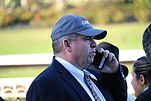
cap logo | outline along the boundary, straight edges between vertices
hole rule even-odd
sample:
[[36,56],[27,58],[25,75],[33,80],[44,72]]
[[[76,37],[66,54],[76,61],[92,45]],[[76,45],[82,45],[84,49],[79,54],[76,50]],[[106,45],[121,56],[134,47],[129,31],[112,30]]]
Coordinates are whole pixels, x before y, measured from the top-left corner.
[[84,25],[89,24],[89,22],[87,21],[82,21],[81,23]]

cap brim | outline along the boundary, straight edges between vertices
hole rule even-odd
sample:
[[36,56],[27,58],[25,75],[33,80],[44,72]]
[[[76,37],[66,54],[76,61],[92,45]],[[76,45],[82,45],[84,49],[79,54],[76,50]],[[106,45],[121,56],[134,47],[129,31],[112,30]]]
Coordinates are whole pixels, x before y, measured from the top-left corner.
[[86,29],[82,31],[76,33],[87,36],[91,36],[95,38],[93,39],[97,39],[97,40],[105,38],[106,34],[107,36],[107,31],[103,30],[102,30],[92,28]]

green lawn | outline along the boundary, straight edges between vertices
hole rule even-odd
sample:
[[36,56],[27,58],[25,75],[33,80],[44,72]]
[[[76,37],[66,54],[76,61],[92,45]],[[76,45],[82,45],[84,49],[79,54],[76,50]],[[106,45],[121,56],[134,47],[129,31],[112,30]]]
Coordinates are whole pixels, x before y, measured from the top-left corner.
[[50,28],[39,28],[35,29],[31,28],[21,28],[19,29],[1,29],[0,32],[0,54],[16,54],[33,53],[38,53],[51,52],[52,50],[51,45],[50,32]]
[[[8,29],[0,29],[0,55],[3,54],[15,54],[34,53],[45,53],[52,52],[51,43],[50,32],[51,34],[51,28],[14,28],[10,28]],[[124,24],[108,25],[104,25],[99,27],[108,31],[108,34],[106,38],[100,41],[97,41],[97,43],[103,41],[108,41],[113,43],[119,47],[121,49],[141,49],[142,47],[141,41],[142,37],[142,34],[144,30],[148,25],[149,24],[144,24],[135,23],[131,24]]]
[[35,77],[47,67],[48,66],[22,66],[18,67],[0,67],[0,78],[7,78],[22,77]]
[[[142,49],[142,36],[145,29],[148,25],[149,24],[141,24],[137,23],[133,23],[131,24],[120,24],[112,25],[104,26],[105,29],[107,29],[108,33],[107,37],[101,41],[107,41],[108,41],[113,43],[119,47],[119,48],[123,50],[124,48],[124,50],[133,49]],[[100,42],[100,41],[96,41],[99,42]]]

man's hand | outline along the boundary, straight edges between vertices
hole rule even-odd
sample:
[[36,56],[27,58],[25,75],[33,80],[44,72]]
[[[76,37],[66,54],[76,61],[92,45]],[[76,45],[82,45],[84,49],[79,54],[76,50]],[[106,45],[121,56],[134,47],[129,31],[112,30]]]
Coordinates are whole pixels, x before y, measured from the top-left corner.
[[119,65],[119,63],[114,54],[108,51],[109,50],[105,50],[101,48],[97,50],[99,51],[98,52],[101,54],[103,54],[104,58],[106,59],[105,62],[104,67],[100,70],[98,71],[105,73],[113,73],[117,72]]

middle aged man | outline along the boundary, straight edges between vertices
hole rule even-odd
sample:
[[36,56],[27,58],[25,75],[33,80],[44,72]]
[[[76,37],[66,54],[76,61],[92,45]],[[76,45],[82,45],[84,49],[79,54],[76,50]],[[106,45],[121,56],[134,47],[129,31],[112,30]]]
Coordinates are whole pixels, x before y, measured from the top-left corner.
[[[91,24],[84,17],[75,15],[67,15],[60,18],[53,28],[51,36],[52,40],[52,44],[54,56],[51,64],[43,72],[38,75],[32,83],[27,93],[26,97],[26,101],[126,101],[127,95],[127,91],[122,88],[124,80],[119,69],[120,65],[113,53],[108,52],[110,51],[104,50],[99,52],[106,58],[106,62],[103,69],[99,71],[87,70],[87,68],[93,61],[94,57],[96,54],[95,46],[96,48],[96,43],[93,39],[103,39],[106,35],[107,32],[103,30],[93,28]],[[103,76],[101,75],[100,71],[104,72]],[[111,82],[103,82],[104,79]]]

